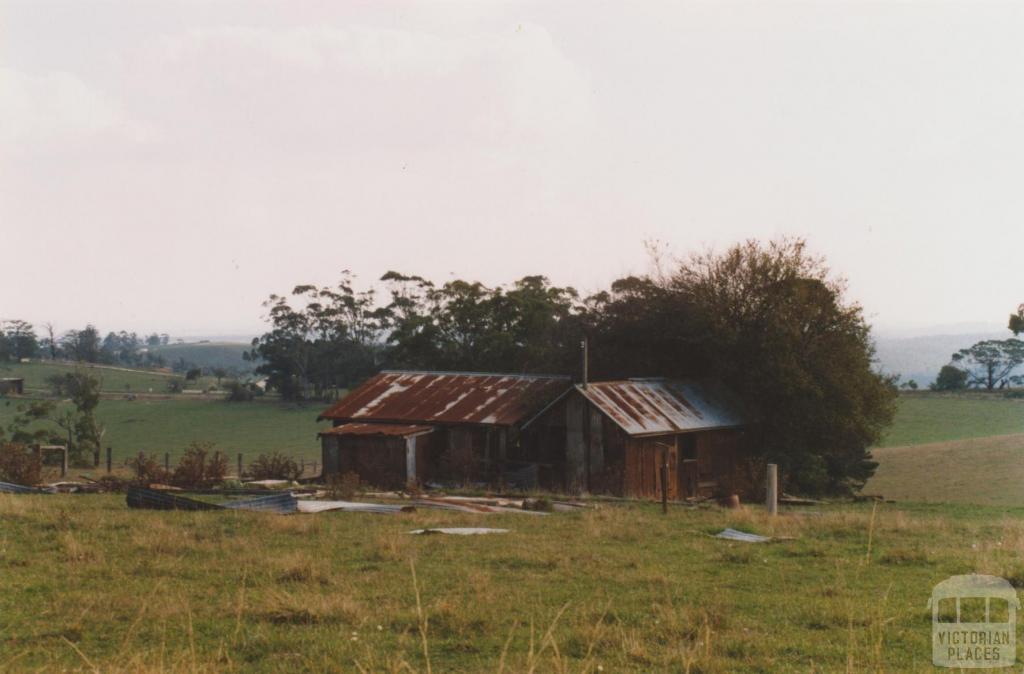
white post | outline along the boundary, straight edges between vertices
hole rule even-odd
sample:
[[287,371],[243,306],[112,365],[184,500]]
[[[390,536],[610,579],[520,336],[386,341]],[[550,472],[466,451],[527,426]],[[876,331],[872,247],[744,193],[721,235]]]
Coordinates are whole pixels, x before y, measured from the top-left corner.
[[766,506],[767,510],[770,515],[777,515],[778,509],[778,493],[777,468],[777,464],[767,464]]
[[417,478],[416,469],[416,437],[408,437],[406,440],[406,452],[407,484],[415,482]]

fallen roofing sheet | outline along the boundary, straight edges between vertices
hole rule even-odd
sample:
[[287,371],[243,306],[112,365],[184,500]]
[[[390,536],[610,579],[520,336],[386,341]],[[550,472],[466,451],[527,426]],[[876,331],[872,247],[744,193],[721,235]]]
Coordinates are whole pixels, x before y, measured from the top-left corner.
[[223,507],[230,509],[273,512],[280,513],[292,513],[297,511],[297,498],[289,492],[282,493],[242,500],[222,502]]
[[136,508],[162,510],[205,511],[227,509],[288,513],[297,511],[297,499],[291,494],[287,492],[249,499],[219,503],[215,503],[194,499],[184,496],[138,487],[129,487],[126,496],[126,501],[129,508]]
[[318,433],[320,436],[329,435],[346,435],[369,436],[377,435],[399,437],[414,437],[432,432],[435,427],[427,425],[349,422]]
[[297,511],[303,513],[315,513],[336,510],[351,512],[365,512],[381,514],[392,514],[402,512],[410,512],[415,510],[414,506],[340,501],[324,501],[302,500],[297,502]]
[[739,400],[717,382],[693,380],[632,379],[628,380],[589,383],[585,386],[577,385],[576,389],[593,404],[631,436],[661,434],[743,426],[746,420]]
[[486,504],[467,500],[457,502],[448,498],[442,499],[434,498],[413,499],[412,504],[417,507],[438,509],[480,514],[497,513],[504,513],[534,515],[547,515],[548,513],[539,511],[525,510],[520,507],[516,507]]
[[407,533],[416,535],[429,534],[466,535],[477,535],[499,533],[506,533],[511,531],[507,529],[485,528],[476,528],[467,527],[463,528],[434,528],[413,530]]
[[35,487],[31,487],[7,482],[0,482],[0,493],[22,494],[41,493],[50,493],[45,490],[39,489]]
[[571,380],[565,376],[465,373],[384,371],[358,387],[322,414],[320,418],[362,421],[513,425],[540,409],[571,388]]
[[750,533],[744,532],[728,528],[715,535],[715,537],[734,541],[750,543],[762,543],[771,541],[773,538]]

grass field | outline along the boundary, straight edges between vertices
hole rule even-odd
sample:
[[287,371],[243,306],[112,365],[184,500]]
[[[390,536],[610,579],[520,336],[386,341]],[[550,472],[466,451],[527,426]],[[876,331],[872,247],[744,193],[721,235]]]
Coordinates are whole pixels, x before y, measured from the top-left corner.
[[[930,671],[930,587],[952,574],[987,572],[1024,584],[1024,511],[989,508],[881,505],[875,518],[869,505],[849,505],[818,512],[786,512],[773,522],[757,511],[672,509],[665,517],[653,506],[606,506],[588,512],[537,517],[423,511],[395,516],[336,513],[282,516],[244,512],[181,513],[127,510],[122,496],[0,496],[0,563],[5,585],[0,597],[0,670],[170,671],[465,672],[745,672]],[[407,535],[412,528],[445,525],[504,527],[510,534],[469,537]],[[796,539],[759,546],[720,540],[708,535],[726,526]]]
[[879,468],[865,489],[866,493],[878,494],[901,501],[950,502],[1014,506],[1024,506],[1024,433],[899,447],[883,448],[874,450],[875,459],[879,462]]
[[957,395],[926,393],[901,395],[895,422],[880,447],[874,449],[873,454],[880,467],[864,489],[865,493],[877,494],[900,501],[947,502],[1010,506],[1024,506],[1024,400],[1006,398],[1000,394],[971,393]]
[[50,387],[46,381],[48,377],[81,369],[99,378],[104,392],[128,392],[143,393],[151,391],[157,393],[166,393],[169,380],[182,378],[180,376],[148,370],[137,370],[98,365],[82,364],[73,364],[61,362],[32,362],[30,363],[0,363],[0,377],[24,377],[26,389],[38,391],[48,391]]
[[[229,403],[222,400],[199,400],[177,397],[172,399],[149,400],[140,398],[132,401],[114,399],[102,400],[97,410],[97,419],[107,427],[103,445],[112,447],[115,460],[119,462],[142,451],[162,455],[168,451],[174,459],[192,440],[214,442],[218,448],[232,455],[240,452],[251,458],[266,451],[280,451],[296,458],[319,459],[320,453],[316,432],[330,423],[317,424],[316,417],[326,406],[322,404],[302,405],[283,403],[272,400],[247,403]],[[16,413],[17,405],[25,399],[0,399],[0,426],[6,426]]]
[[940,394],[926,392],[914,394],[901,393],[895,422],[880,444],[884,448],[1017,433],[1024,433],[1024,399],[1011,399],[997,393],[992,394],[976,392],[960,394]]

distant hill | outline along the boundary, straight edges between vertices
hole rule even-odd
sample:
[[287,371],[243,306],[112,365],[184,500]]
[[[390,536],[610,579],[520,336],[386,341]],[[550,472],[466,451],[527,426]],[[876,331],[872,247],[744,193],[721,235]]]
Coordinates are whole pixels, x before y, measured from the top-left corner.
[[915,380],[920,386],[924,387],[933,382],[942,366],[948,364],[953,353],[981,341],[991,339],[1006,339],[1012,337],[1012,333],[1005,329],[999,331],[975,332],[956,334],[939,334],[903,337],[895,336],[876,336],[877,357],[879,369],[885,373],[901,375],[902,381]]
[[249,344],[240,342],[207,342],[171,344],[149,348],[154,353],[163,356],[168,366],[172,366],[180,358],[190,364],[206,369],[220,367],[236,370],[240,372],[247,372],[252,370],[252,364],[242,358],[242,354],[250,348]]

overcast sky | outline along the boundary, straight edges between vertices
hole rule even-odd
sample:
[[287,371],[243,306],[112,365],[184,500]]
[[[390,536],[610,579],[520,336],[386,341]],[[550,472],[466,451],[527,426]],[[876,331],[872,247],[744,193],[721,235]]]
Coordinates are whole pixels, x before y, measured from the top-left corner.
[[48,2],[0,3],[0,317],[79,326],[192,334],[260,332],[263,298],[301,283],[330,283],[347,267],[369,283],[391,268],[443,281],[453,275],[497,285],[534,272],[589,292],[647,266],[644,239],[659,239],[680,253],[750,237],[803,236],[850,282],[850,292],[883,331],[956,323],[1002,324],[1024,294],[1024,6],[854,3],[468,3],[214,2]]

